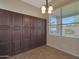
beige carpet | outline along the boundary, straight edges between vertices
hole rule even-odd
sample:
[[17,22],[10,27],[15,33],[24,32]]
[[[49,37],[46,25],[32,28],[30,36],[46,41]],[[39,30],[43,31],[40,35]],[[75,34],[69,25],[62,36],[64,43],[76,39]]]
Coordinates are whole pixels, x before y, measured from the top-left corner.
[[43,47],[36,48],[31,50],[27,52],[22,53],[12,57],[8,58],[9,59],[79,59],[79,58],[73,56],[66,53],[60,51],[56,49],[46,46],[41,46]]

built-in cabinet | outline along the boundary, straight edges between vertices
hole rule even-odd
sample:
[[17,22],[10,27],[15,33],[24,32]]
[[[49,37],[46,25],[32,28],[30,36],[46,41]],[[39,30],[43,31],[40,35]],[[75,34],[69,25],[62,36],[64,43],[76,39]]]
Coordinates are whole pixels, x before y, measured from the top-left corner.
[[35,48],[46,44],[46,20],[44,19],[39,18],[35,17],[29,16],[22,14],[17,13],[4,10],[0,9],[0,55],[14,55],[24,51],[27,51],[33,48]]

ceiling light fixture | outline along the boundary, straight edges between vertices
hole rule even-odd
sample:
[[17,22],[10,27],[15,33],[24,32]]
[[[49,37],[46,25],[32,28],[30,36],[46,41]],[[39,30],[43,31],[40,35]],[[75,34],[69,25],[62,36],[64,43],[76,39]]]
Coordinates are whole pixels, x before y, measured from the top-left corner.
[[48,4],[48,0],[46,0],[46,5],[43,5],[41,8],[42,14],[45,14],[46,12],[50,14],[51,14],[53,10],[53,6]]

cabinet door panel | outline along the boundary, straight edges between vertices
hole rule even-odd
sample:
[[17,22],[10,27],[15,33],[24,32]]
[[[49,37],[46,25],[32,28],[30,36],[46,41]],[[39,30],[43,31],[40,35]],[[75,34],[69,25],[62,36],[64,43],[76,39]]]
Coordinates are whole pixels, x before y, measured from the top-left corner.
[[41,37],[42,43],[41,41],[42,45],[45,45],[46,43],[46,21],[44,20],[42,20],[41,25],[42,23],[41,29],[42,33],[41,31]]
[[9,22],[10,18],[9,20],[10,17],[9,12],[2,10],[0,10],[0,55],[8,55],[9,53],[9,47],[10,43],[9,45],[10,39],[10,35],[9,37],[10,33],[10,29]]
[[37,45],[36,40],[37,42],[36,37],[36,30],[35,25],[36,27],[36,21],[34,20],[37,20],[33,17],[31,17],[31,37],[30,44],[30,48],[35,48]]
[[22,50],[25,51],[29,50],[29,46],[30,42],[29,44],[30,38],[30,17],[28,16],[24,16],[23,19],[23,32],[22,36],[23,34],[22,45]]
[[21,36],[22,30],[22,15],[16,13],[12,13],[12,18],[11,22],[12,20],[11,26],[12,36],[11,34],[12,41],[11,39],[12,43],[12,54],[16,54],[20,52],[21,52],[21,44],[22,34]]

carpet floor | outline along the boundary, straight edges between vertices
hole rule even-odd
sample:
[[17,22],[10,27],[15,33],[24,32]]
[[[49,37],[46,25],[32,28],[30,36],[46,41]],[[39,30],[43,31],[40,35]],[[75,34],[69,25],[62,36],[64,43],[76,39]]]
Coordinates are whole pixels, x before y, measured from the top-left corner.
[[15,56],[7,58],[8,59],[79,59],[79,58],[66,53],[61,51],[54,48],[52,48],[48,46],[43,46],[36,48],[26,52],[24,52]]

